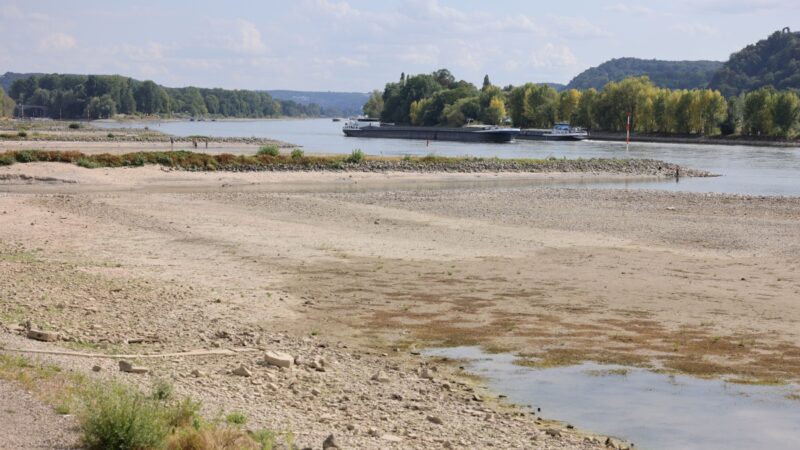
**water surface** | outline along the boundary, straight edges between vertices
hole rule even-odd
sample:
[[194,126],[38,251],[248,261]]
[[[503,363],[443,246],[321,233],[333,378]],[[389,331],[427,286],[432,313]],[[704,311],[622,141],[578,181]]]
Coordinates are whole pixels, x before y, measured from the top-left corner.
[[754,449],[793,450],[800,448],[800,401],[790,399],[786,396],[798,392],[798,386],[752,386],[727,383],[721,380],[706,380],[683,376],[659,374],[629,367],[625,376],[610,371],[621,367],[587,363],[575,366],[540,369],[522,367],[513,364],[514,355],[488,355],[473,347],[431,350],[429,355],[469,360],[468,369],[486,378],[493,392],[506,394],[513,403],[541,408],[543,417],[564,421],[583,429],[632,441],[636,448],[648,450],[750,450]]

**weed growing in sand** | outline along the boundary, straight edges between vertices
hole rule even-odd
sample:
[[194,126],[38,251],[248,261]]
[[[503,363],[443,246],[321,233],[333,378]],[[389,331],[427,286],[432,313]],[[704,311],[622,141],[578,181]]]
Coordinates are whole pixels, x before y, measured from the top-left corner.
[[79,129],[81,128],[81,124],[76,122],[73,122],[68,125],[69,130],[70,129]]
[[227,415],[225,419],[226,423],[233,425],[242,426],[247,423],[247,418],[245,414],[241,412],[232,412]]
[[86,158],[80,158],[76,163],[78,166],[90,169],[98,168],[99,166],[97,163]]
[[304,156],[304,151],[298,148],[292,150],[290,156],[292,160],[297,160],[302,159],[305,155]]
[[346,161],[349,163],[355,163],[357,164],[362,162],[365,160],[365,156],[364,152],[360,149],[354,149],[351,153],[347,158]]
[[257,154],[262,156],[266,155],[267,156],[277,157],[280,153],[278,147],[274,145],[264,145],[266,146],[261,146],[258,151]]

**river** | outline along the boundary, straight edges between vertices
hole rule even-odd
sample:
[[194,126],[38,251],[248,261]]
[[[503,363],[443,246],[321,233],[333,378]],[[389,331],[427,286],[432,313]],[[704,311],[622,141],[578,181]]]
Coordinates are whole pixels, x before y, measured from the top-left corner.
[[177,136],[203,135],[221,137],[255,137],[270,138],[292,143],[302,147],[309,153],[350,153],[356,147],[371,155],[395,156],[436,154],[442,156],[466,156],[512,158],[649,158],[663,160],[694,168],[707,170],[722,176],[713,178],[684,178],[679,181],[659,181],[604,185],[604,187],[647,188],[678,191],[727,193],[749,195],[775,195],[800,196],[800,148],[781,148],[715,145],[662,144],[633,142],[627,152],[624,143],[591,141],[581,142],[553,142],[519,141],[508,144],[496,144],[357,138],[346,138],[341,131],[343,122],[334,122],[329,119],[245,120],[191,122],[187,121],[152,122],[95,122],[95,125],[106,128],[141,128],[145,127]]

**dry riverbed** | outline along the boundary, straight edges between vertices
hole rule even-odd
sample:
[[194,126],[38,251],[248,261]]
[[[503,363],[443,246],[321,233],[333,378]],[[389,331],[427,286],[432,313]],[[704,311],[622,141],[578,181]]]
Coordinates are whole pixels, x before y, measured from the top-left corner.
[[[172,380],[178,393],[202,399],[206,416],[244,411],[249,427],[291,432],[297,446],[318,448],[330,433],[343,448],[600,448],[603,442],[541,419],[529,409],[508,405],[459,368],[459,363],[425,358],[418,351],[430,345],[479,344],[490,350],[517,352],[523,365],[546,366],[590,359],[762,383],[800,380],[800,275],[800,199],[749,197],[541,186],[540,181],[596,180],[592,174],[282,173],[187,173],[150,166],[133,169],[84,169],[73,165],[44,163],[0,167],[0,329],[2,353],[24,348],[26,357],[99,379],[116,378],[145,387],[160,379]],[[290,368],[278,368],[263,361],[267,350],[289,353],[297,362]],[[114,354],[150,370],[148,374],[120,373]],[[25,338],[28,326],[58,335],[58,341],[44,343]]]

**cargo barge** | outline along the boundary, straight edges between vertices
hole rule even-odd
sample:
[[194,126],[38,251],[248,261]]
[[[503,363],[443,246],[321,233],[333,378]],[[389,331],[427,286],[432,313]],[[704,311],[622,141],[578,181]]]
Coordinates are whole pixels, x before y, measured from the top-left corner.
[[539,140],[562,141],[581,141],[588,138],[588,133],[581,128],[573,127],[566,123],[557,123],[551,130],[543,129],[522,129],[517,137],[521,140]]
[[494,126],[472,126],[460,128],[408,126],[399,126],[381,123],[378,119],[357,118],[349,120],[343,128],[343,133],[349,137],[426,140],[431,141],[437,140],[442,141],[471,142],[509,143],[521,132],[516,128],[506,128]]

